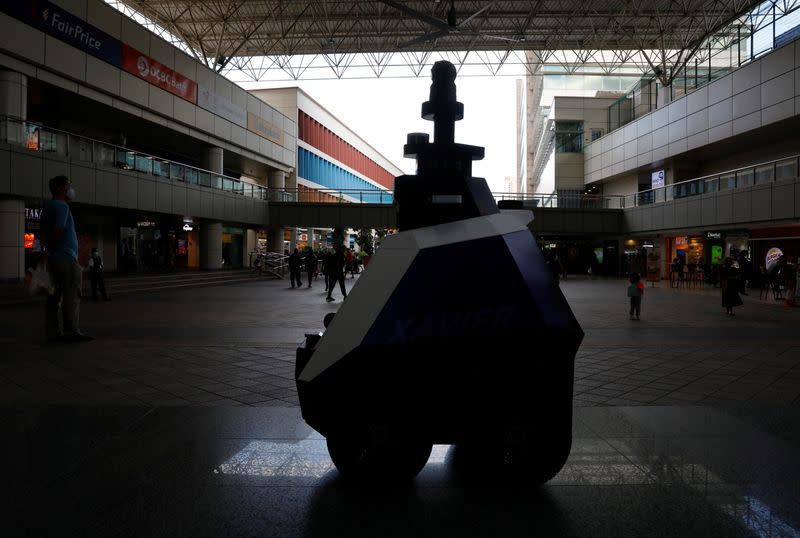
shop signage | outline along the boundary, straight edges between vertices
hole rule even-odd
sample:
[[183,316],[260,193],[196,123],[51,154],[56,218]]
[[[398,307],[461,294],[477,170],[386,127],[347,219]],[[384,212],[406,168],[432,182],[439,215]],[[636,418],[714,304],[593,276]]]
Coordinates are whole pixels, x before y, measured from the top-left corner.
[[643,248],[654,248],[654,244],[653,241],[649,240],[643,240],[642,245]]
[[255,133],[280,145],[284,145],[284,131],[275,125],[248,111],[247,116],[247,129]]
[[25,207],[24,211],[25,217],[25,227],[26,231],[32,231],[40,229],[41,214],[42,210],[41,208],[31,208]]
[[777,264],[781,256],[783,256],[783,252],[778,247],[774,247],[769,249],[766,255],[765,260],[765,264],[767,272],[770,272]]
[[121,42],[99,29],[46,0],[34,0],[26,2],[20,1],[0,1],[0,10],[68,44],[103,60],[115,66],[119,66],[121,62]]
[[706,238],[709,239],[721,239],[722,237],[722,233],[720,232],[706,232]]
[[188,224],[184,224],[182,228],[184,232],[185,231],[193,231],[193,226],[187,223]]
[[148,227],[155,227],[156,223],[153,221],[147,220],[143,220],[145,221],[138,221],[137,223],[137,227],[141,228]]
[[684,247],[688,244],[688,240],[687,236],[677,236],[675,239],[675,245],[679,247],[680,246],[684,246]]
[[123,44],[122,55],[122,69],[144,80],[192,103],[197,103],[197,84],[193,81],[140,52],[127,44]]
[[242,127],[247,128],[248,119],[247,114],[245,109],[233,103],[231,100],[217,94],[202,85],[198,85],[197,105]]
[[25,207],[25,219],[30,220],[40,220],[41,216],[42,208],[31,208]]

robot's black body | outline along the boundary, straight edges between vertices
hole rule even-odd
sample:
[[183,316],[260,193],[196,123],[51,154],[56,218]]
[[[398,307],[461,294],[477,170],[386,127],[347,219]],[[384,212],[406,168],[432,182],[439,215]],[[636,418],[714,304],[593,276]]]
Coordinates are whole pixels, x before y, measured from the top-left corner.
[[455,68],[446,61],[434,65],[430,101],[423,104],[423,118],[435,121],[433,144],[424,134],[410,134],[404,155],[417,158],[417,175],[396,177],[395,192],[400,233],[387,237],[323,336],[310,335],[297,352],[296,378],[303,418],[326,438],[333,461],[343,474],[412,476],[424,466],[433,444],[441,443],[491,447],[501,465],[527,469],[535,479],[546,481],[561,468],[570,451],[574,356],[584,335],[544,260],[527,225],[533,217],[529,211],[499,211],[484,179],[471,177],[471,160],[483,158],[483,148],[453,143],[454,122],[463,117],[463,106],[455,100]]

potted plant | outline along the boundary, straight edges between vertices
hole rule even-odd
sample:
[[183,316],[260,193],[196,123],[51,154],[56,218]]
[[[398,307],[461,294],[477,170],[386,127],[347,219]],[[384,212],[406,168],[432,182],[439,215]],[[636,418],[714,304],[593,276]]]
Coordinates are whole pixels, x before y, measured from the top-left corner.
[[361,251],[361,259],[364,266],[366,267],[370,258],[374,253],[374,241],[372,229],[367,229],[363,228],[358,231],[356,242],[359,246]]

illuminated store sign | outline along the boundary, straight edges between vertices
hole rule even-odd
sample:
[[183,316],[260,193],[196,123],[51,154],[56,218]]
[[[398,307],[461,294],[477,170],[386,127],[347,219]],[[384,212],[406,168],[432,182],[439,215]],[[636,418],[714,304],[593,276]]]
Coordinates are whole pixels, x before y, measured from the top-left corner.
[[120,41],[97,28],[46,0],[34,0],[26,2],[20,1],[0,1],[0,10],[70,45],[116,66],[120,66],[122,53],[122,45]]
[[182,228],[185,231],[193,231],[193,226],[189,224],[184,224]]
[[42,208],[31,208],[25,207],[25,218],[31,220],[40,220],[41,216]]
[[193,81],[128,45],[123,43],[122,58],[122,69],[144,80],[192,103],[197,103],[197,84]]
[[709,239],[720,239],[723,237],[722,236],[721,232],[706,232],[706,238]]
[[653,241],[649,240],[644,240],[642,244],[642,247],[645,248],[654,248],[654,244]]
[[769,249],[766,255],[765,260],[765,264],[767,272],[771,271],[778,263],[781,256],[783,256],[783,252],[778,247],[774,247]]

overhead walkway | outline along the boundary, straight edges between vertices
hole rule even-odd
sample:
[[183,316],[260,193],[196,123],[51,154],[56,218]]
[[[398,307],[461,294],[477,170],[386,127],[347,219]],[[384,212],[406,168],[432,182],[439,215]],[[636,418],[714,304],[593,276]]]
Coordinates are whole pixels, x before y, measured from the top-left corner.
[[766,222],[773,224],[796,222],[800,219],[800,155],[790,157],[726,171],[626,196],[624,202],[624,228],[627,232],[636,233],[675,229],[750,225]]
[[[396,209],[390,192],[384,192],[385,199],[384,203],[359,203],[376,196],[375,191],[338,191],[330,190],[318,191],[317,196],[312,198],[285,188],[282,192],[269,194],[271,200],[298,200],[294,201],[270,201],[269,226],[274,228],[289,227],[327,227],[340,225],[358,229],[363,227],[374,228],[396,228]],[[622,211],[624,200],[620,195],[603,197],[588,195],[571,196],[539,195],[526,195],[515,193],[493,193],[497,202],[513,200],[522,201],[522,206],[533,211],[535,217],[530,228],[538,233],[588,235],[616,235],[622,233]]]

